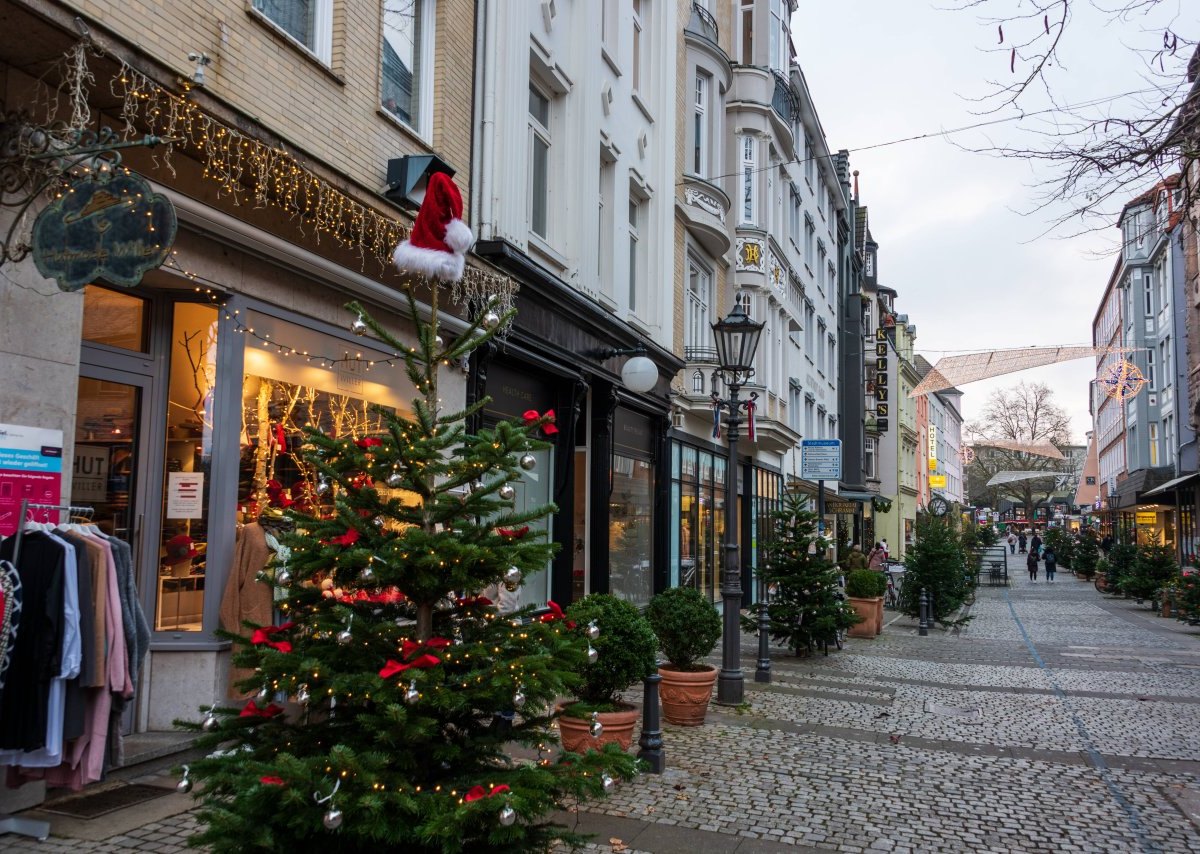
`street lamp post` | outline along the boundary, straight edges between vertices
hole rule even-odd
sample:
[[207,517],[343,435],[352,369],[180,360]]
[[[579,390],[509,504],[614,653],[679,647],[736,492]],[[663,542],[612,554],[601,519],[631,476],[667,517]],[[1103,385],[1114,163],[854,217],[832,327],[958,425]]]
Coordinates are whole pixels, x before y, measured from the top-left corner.
[[712,324],[719,366],[718,371],[728,389],[728,398],[723,400],[713,392],[714,405],[727,411],[728,451],[725,486],[724,561],[721,588],[723,607],[722,667],[718,676],[717,703],[724,705],[739,705],[744,698],[744,679],[740,663],[741,628],[739,619],[742,595],[739,553],[739,534],[736,510],[737,504],[738,430],[741,420],[741,410],[752,404],[752,400],[739,401],[739,389],[754,375],[753,359],[764,324],[750,319],[740,303],[736,303],[728,316]]

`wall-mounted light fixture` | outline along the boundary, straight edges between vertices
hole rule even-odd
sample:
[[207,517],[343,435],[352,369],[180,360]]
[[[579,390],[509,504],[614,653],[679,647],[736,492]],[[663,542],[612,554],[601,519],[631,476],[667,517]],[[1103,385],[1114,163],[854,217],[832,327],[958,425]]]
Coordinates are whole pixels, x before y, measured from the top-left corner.
[[655,387],[659,378],[658,366],[646,355],[646,348],[640,344],[631,348],[599,348],[588,351],[584,354],[601,362],[619,356],[628,355],[633,357],[626,361],[621,369],[622,383],[631,391],[637,393],[647,393]]
[[450,177],[454,176],[456,170],[443,160],[435,155],[409,155],[404,157],[389,159],[387,167],[386,186],[383,190],[384,197],[402,207],[414,210],[419,209],[424,197],[429,178],[435,173],[441,172]]
[[206,82],[205,68],[211,63],[211,59],[204,52],[193,52],[188,54],[188,60],[196,64],[192,76],[192,83],[196,86],[204,86]]

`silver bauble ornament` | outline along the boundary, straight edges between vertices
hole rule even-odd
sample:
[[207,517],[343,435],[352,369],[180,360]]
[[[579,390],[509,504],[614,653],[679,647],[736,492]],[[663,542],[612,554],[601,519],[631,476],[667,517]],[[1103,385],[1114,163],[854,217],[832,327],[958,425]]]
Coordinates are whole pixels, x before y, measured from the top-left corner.
[[189,793],[192,789],[193,785],[191,781],[186,776],[178,782],[175,788],[176,792],[183,794]]
[[351,329],[353,333],[360,336],[365,335],[369,328],[362,315],[359,315],[351,325]]
[[280,568],[275,575],[275,583],[279,586],[288,586],[291,582],[291,573],[285,568]]
[[593,712],[589,729],[589,732],[592,738],[599,738],[603,732],[603,725],[599,719],[599,712]]
[[505,501],[514,500],[516,492],[514,487],[509,484],[504,484],[498,491],[498,497]]
[[479,490],[484,488],[484,483],[479,480],[474,480],[468,483],[468,487],[471,492],[475,492]]
[[265,685],[256,693],[256,701],[260,704],[267,702],[272,695],[270,687]]
[[343,645],[349,644],[353,638],[352,634],[349,629],[344,629],[336,635],[336,640],[338,644]]
[[213,732],[219,727],[219,723],[218,719],[210,709],[201,725],[201,729],[205,732]]
[[444,344],[443,338],[438,334],[434,339],[434,345],[435,349],[439,350],[443,348]]
[[372,583],[375,579],[375,574],[373,570],[370,566],[367,566],[362,569],[359,574],[359,579],[365,583]]
[[307,684],[301,684],[298,689],[296,695],[296,702],[302,705],[307,705],[311,698]]
[[343,824],[343,813],[338,809],[331,807],[325,814],[323,818],[324,827],[328,830],[337,830]]
[[381,516],[375,516],[372,521],[376,527],[381,528],[384,526],[385,522],[384,518]]
[[397,471],[393,471],[386,479],[387,486],[391,488],[398,488],[403,484],[404,480],[403,476]]
[[537,462],[536,458],[531,454],[524,454],[519,459],[519,464],[522,469],[527,470],[533,470],[536,466]]
[[520,569],[515,566],[511,566],[504,574],[503,579],[504,586],[509,592],[513,592],[517,590],[521,582],[522,576]]
[[589,644],[587,651],[587,658],[589,664],[594,664],[598,659],[598,651],[593,647]]
[[317,495],[324,495],[330,491],[330,481],[326,478],[320,477],[315,487],[315,491]]
[[404,702],[409,705],[415,704],[421,697],[416,685],[415,680],[409,682],[410,683],[404,694]]
[[499,326],[501,319],[499,315],[493,311],[489,311],[484,314],[481,320],[481,325],[488,330],[494,330]]
[[434,606],[436,611],[441,612],[447,612],[453,610],[455,607],[455,602],[451,599],[447,597],[444,597],[437,601]]
[[615,785],[615,780],[608,774],[604,772],[601,777],[603,788],[605,792],[611,792]]
[[588,639],[593,640],[597,639],[600,635],[600,630],[594,619],[587,624],[586,635]]
[[523,707],[526,701],[526,697],[523,691],[523,685],[518,685],[513,697],[512,702],[514,708],[519,708]]
[[516,819],[516,812],[510,807],[512,806],[505,805],[498,814],[498,819],[501,825],[507,827],[513,825]]

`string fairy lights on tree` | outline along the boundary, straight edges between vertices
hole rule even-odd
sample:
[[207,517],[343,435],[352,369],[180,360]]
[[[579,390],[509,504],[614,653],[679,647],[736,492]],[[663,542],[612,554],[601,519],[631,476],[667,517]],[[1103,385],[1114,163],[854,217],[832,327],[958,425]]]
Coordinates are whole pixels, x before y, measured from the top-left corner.
[[337,436],[309,427],[303,457],[316,474],[324,500],[307,510],[288,509],[297,529],[283,538],[291,557],[264,582],[283,586],[282,621],[223,635],[235,643],[234,663],[252,674],[237,686],[253,695],[243,708],[207,708],[201,722],[180,723],[201,733],[200,747],[213,752],[189,765],[181,789],[202,782],[199,844],[239,851],[333,850],[352,852],[526,852],[580,839],[546,817],[571,799],[599,796],[636,771],[636,760],[614,746],[580,755],[557,750],[555,701],[577,689],[596,628],[574,625],[553,605],[536,617],[534,605],[503,615],[483,593],[489,588],[516,590],[527,575],[544,569],[555,548],[535,524],[556,510],[552,504],[518,510],[513,484],[537,462],[531,451],[548,448],[555,430],[549,413],[468,434],[465,424],[488,400],[452,412],[443,407],[438,373],[493,337],[512,318],[487,305],[459,337],[447,342],[439,334],[436,285],[430,322],[421,320],[410,288],[407,299],[416,327],[416,347],[404,344],[354,302],[346,308],[400,358],[417,393],[408,415],[377,406],[380,428],[368,435]]

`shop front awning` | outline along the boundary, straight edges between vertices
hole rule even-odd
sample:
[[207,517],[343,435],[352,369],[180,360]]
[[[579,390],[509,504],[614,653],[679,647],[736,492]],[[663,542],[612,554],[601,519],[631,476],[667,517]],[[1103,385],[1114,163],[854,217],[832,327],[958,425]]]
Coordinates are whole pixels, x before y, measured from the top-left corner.
[[842,490],[835,494],[838,499],[862,502],[864,503],[869,502],[876,496],[874,493],[861,491],[849,490]]
[[1160,467],[1153,469],[1138,469],[1132,472],[1123,480],[1118,483],[1115,493],[1110,495],[1110,508],[1126,510],[1131,509],[1139,503],[1140,498],[1156,488],[1166,484],[1174,473],[1169,467]]
[[1159,486],[1142,493],[1142,497],[1146,498],[1161,494],[1168,492],[1193,481],[1200,477],[1200,473],[1193,472],[1166,482]]

